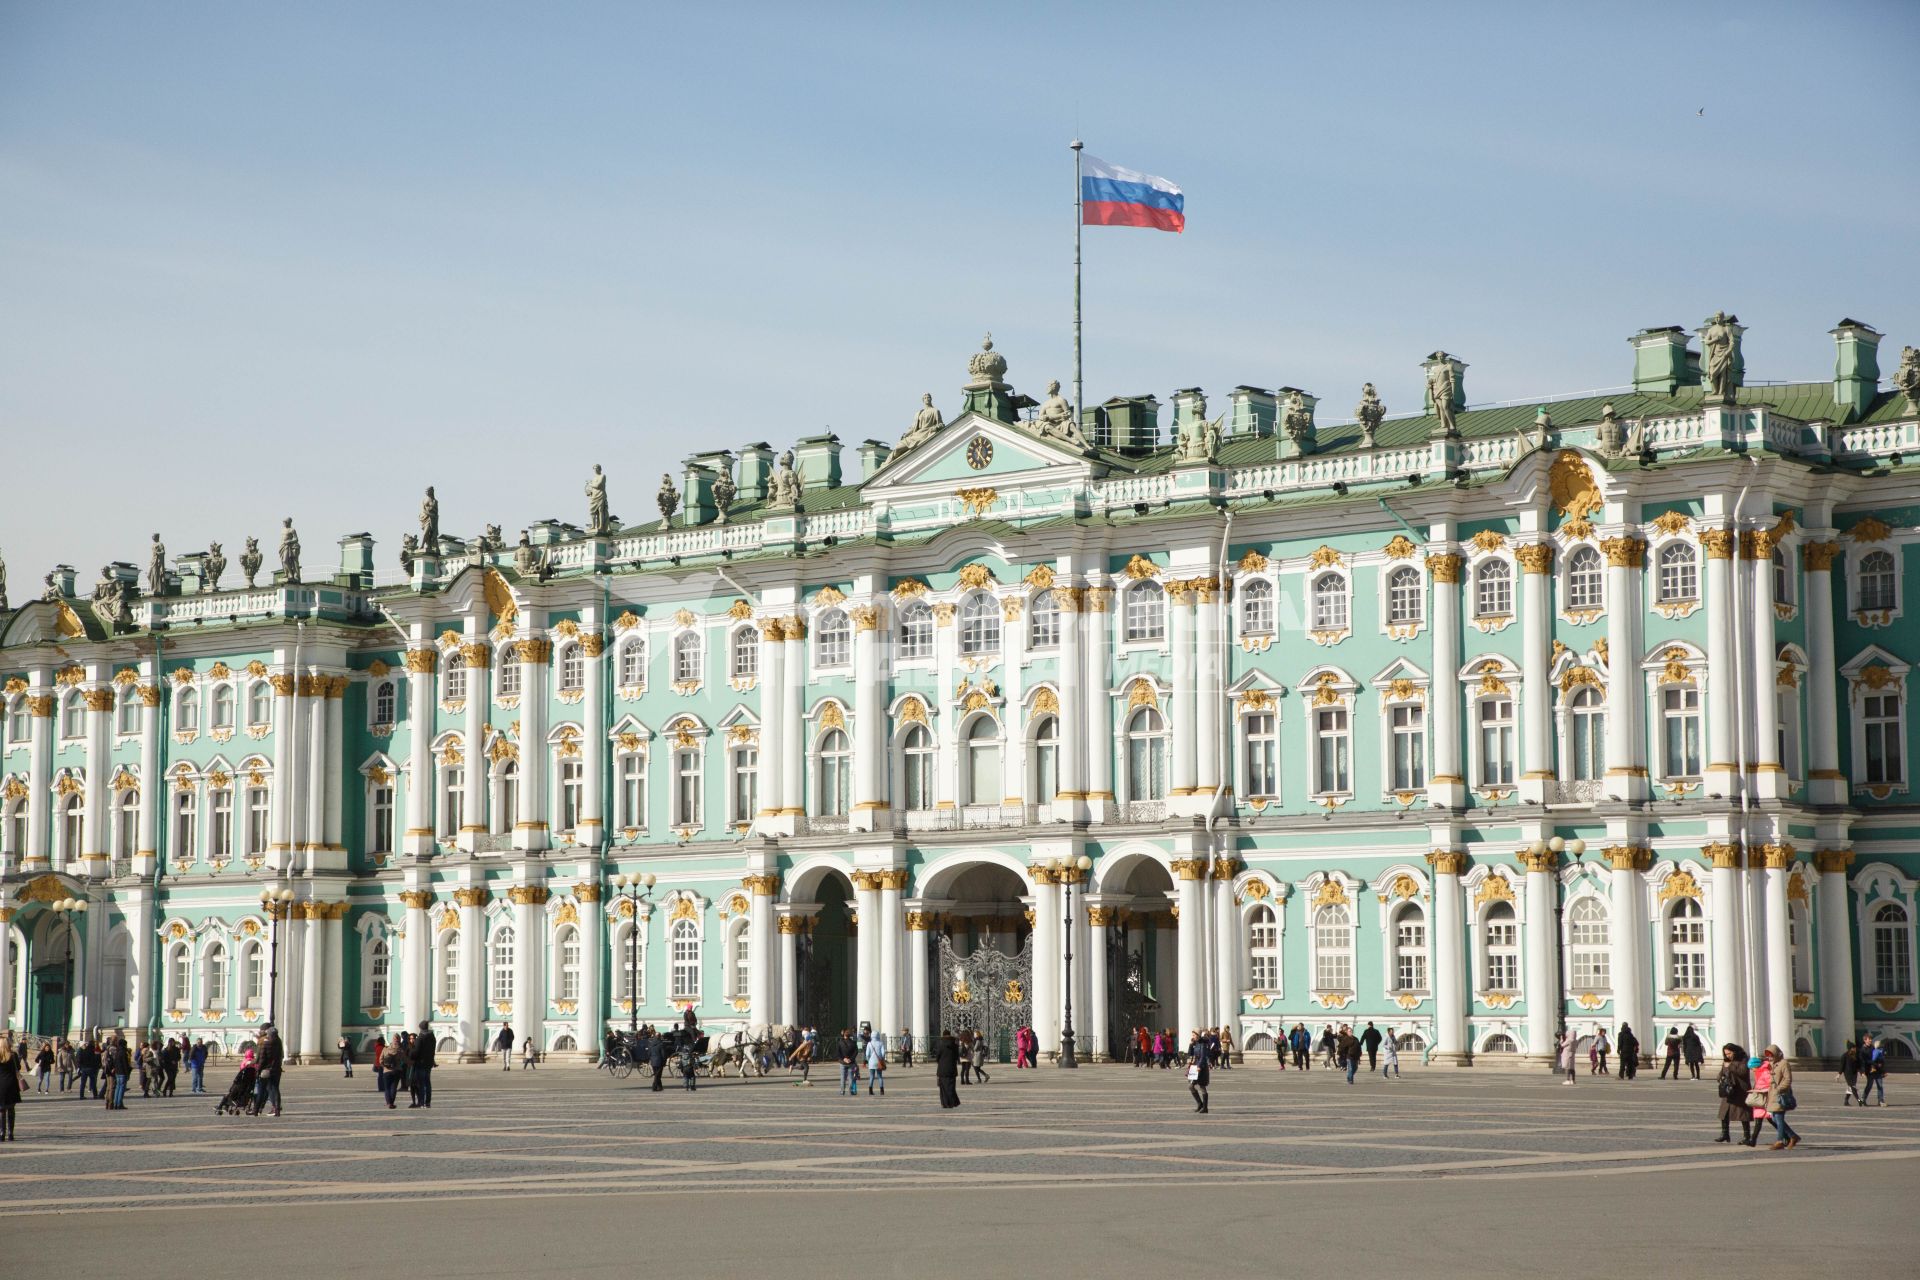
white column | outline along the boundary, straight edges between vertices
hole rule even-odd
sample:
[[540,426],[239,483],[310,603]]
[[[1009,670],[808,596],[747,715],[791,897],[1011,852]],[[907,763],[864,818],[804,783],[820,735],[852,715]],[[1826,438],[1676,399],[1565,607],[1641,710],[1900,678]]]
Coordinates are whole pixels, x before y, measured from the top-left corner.
[[[1839,804],[1845,801],[1846,779],[1839,769],[1836,688],[1838,677],[1833,625],[1831,563],[1840,551],[1836,542],[1817,542],[1804,547],[1803,603],[1808,659],[1806,678],[1808,721],[1807,727],[1809,798],[1813,804]],[[1828,1013],[1827,1038],[1834,1044],[1831,1017]]]
[[1214,994],[1208,1024],[1230,1029],[1236,1048],[1243,1043],[1240,1024],[1239,919],[1233,900],[1232,881],[1241,864],[1235,858],[1216,858],[1213,864],[1213,936]]
[[[1524,850],[1520,856],[1527,872],[1524,879],[1526,960],[1527,1055],[1542,1058],[1552,1053],[1565,998],[1565,983],[1558,964],[1565,942],[1555,935],[1555,906],[1559,887],[1553,870],[1558,857],[1549,851],[1537,855]],[[1528,689],[1549,681],[1528,681]]]
[[1433,943],[1435,954],[1436,1055],[1457,1065],[1467,1061],[1467,984],[1465,958],[1464,909],[1460,879],[1467,855],[1456,851],[1436,850],[1428,855],[1433,871]]
[[607,1012],[605,984],[607,934],[605,914],[601,907],[602,889],[597,879],[579,881],[574,887],[581,944],[580,998],[576,1016],[575,1042],[580,1053],[597,1060],[603,1036],[603,1027]]
[[[328,758],[331,754],[326,736],[328,695],[331,688],[331,677],[323,675],[310,676],[305,699],[303,732],[306,745],[305,780],[306,815],[304,849],[304,864],[310,873],[315,865],[315,854],[325,844]],[[200,812],[204,815],[210,812],[210,799],[203,789]],[[201,824],[203,848],[210,824],[203,820]]]
[[[1031,721],[1027,709],[1028,652],[1026,646],[1027,627],[1017,624],[1022,615],[1023,597],[1015,595],[1003,599],[1002,668],[1002,693],[1005,700],[1002,763],[1002,804],[1017,798],[1022,805],[1052,802],[1052,796],[1037,796],[1031,793],[1028,742]],[[1008,821],[1024,822],[1026,810],[1018,807],[1004,815]]]
[[1089,997],[1084,1024],[1076,1017],[1077,1044],[1087,1061],[1112,1060],[1114,1047],[1109,1043],[1110,1030],[1108,948],[1108,929],[1113,921],[1113,907],[1089,905],[1086,911],[1089,941],[1086,961],[1089,978]]
[[[278,992],[275,1021],[282,1034],[285,1051],[296,1062],[303,1047],[302,1020],[306,1003],[304,983],[305,966],[303,960],[307,924],[301,902],[283,904],[284,915],[279,924],[278,964],[280,973],[276,985]],[[163,968],[157,977],[161,1000],[165,999],[166,976]]]
[[876,1016],[878,995],[879,939],[882,931],[879,904],[879,872],[855,872],[852,877],[855,888],[858,918],[855,941],[856,953],[855,1022],[873,1022]]
[[890,1036],[896,1036],[902,1023],[901,984],[904,957],[902,953],[903,937],[902,893],[907,881],[907,872],[903,869],[878,872],[876,923],[879,927],[878,950],[878,997],[874,1019],[874,1030]]
[[1203,1025],[1204,1007],[1203,941],[1205,929],[1203,894],[1208,865],[1204,858],[1181,858],[1173,861],[1178,900],[1176,908],[1177,974],[1177,1020],[1174,1026],[1175,1035],[1182,1049],[1193,1030]]
[[[141,683],[127,689],[126,696],[138,697],[141,702],[140,787],[137,815],[137,844],[134,867],[135,874],[151,878],[156,848],[156,831],[160,806],[164,803],[164,781],[160,776],[159,706],[160,692],[154,662],[150,659],[142,663]],[[151,927],[145,935],[135,931],[134,937],[151,937]],[[144,952],[146,947],[132,949]]]
[[1836,1059],[1841,1045],[1855,1037],[1855,997],[1853,967],[1854,934],[1849,909],[1850,898],[1846,873],[1854,855],[1848,850],[1827,849],[1816,852],[1816,866],[1819,872],[1818,907],[1819,966],[1817,984],[1823,1019],[1823,1055]]
[[50,829],[53,734],[56,696],[47,683],[47,668],[39,667],[30,672],[30,688],[27,696],[30,720],[28,823],[23,870],[40,870],[50,866]]
[[486,954],[482,908],[491,895],[486,888],[459,888],[453,894],[459,909],[460,925],[457,1011],[460,1055],[465,1060],[483,1060],[486,1049],[484,1034],[487,1011],[488,977],[485,968]]
[[1086,591],[1087,611],[1084,620],[1083,648],[1086,669],[1083,680],[1085,738],[1082,748],[1084,782],[1077,784],[1087,792],[1088,817],[1096,821],[1104,820],[1115,800],[1113,763],[1115,702],[1110,693],[1112,685],[1113,617],[1109,609],[1116,593],[1109,587],[1090,586]]
[[[1755,740],[1750,762],[1756,795],[1762,798],[1777,798],[1785,794],[1785,779],[1779,756],[1779,722],[1776,677],[1779,664],[1776,652],[1776,632],[1774,580],[1771,561],[1773,540],[1763,531],[1752,534],[1750,545],[1743,547],[1751,583],[1751,654],[1748,661],[1752,684],[1751,709]],[[1782,1048],[1791,1053],[1791,1041],[1781,1041]]]
[[783,738],[778,750],[778,765],[781,771],[783,816],[798,821],[806,815],[805,789],[803,768],[806,752],[804,715],[806,699],[805,676],[805,648],[807,625],[804,616],[794,615],[785,620],[785,644],[780,647],[785,679],[783,693],[785,705],[781,721]]
[[404,1026],[409,1030],[417,1030],[419,1024],[431,1018],[431,923],[427,908],[432,900],[432,891],[422,888],[410,888],[401,892],[400,900],[404,908],[404,927],[401,994]]
[[870,831],[891,826],[886,794],[886,717],[880,624],[883,615],[882,606],[870,603],[853,608],[851,614],[854,624],[855,692],[853,737],[854,766],[850,825],[853,830]]
[[1086,673],[1082,642],[1086,624],[1092,620],[1085,616],[1087,589],[1061,586],[1053,590],[1060,609],[1061,634],[1058,665],[1060,688],[1058,779],[1054,818],[1070,820],[1083,819],[1087,808],[1086,739],[1089,716],[1087,705]]
[[[273,717],[274,777],[270,797],[270,819],[272,830],[268,853],[268,867],[276,872],[293,866],[293,850],[298,838],[297,806],[301,789],[297,766],[299,739],[297,708],[298,675],[290,670],[269,677],[274,692]],[[157,798],[161,807],[160,821],[167,822],[166,799],[163,793]],[[432,776],[430,767],[426,775],[430,790]],[[423,722],[431,725],[431,715]],[[177,859],[180,851],[171,851]]]
[[[1551,543],[1538,543],[1516,549],[1522,572],[1522,670],[1526,675],[1519,697],[1522,720],[1522,770],[1519,795],[1523,803],[1544,803],[1555,776],[1551,728],[1555,684],[1548,675],[1551,669],[1551,572],[1553,548]],[[1538,1042],[1529,1045],[1530,1052],[1543,1052]]]
[[771,1025],[779,1021],[776,995],[780,957],[776,949],[774,930],[774,908],[779,879],[774,874],[751,874],[743,878],[742,885],[750,894],[749,921],[749,981],[750,1021],[756,1024]]
[[905,945],[907,949],[908,1010],[906,1023],[925,1059],[930,1060],[930,1037],[937,1036],[941,1028],[932,1025],[930,993],[928,933],[931,922],[930,913],[911,905],[905,915]]
[[[513,835],[514,849],[533,851],[547,848],[550,844],[548,790],[550,753],[547,742],[549,696],[548,681],[551,668],[552,642],[543,636],[517,641],[517,656],[521,664],[520,751],[517,772],[519,783],[516,825]],[[487,770],[484,757],[470,756],[469,781],[478,773],[483,779]],[[467,822],[475,821],[470,813]]]
[[583,610],[581,643],[584,669],[584,689],[581,707],[583,784],[581,794],[581,811],[574,837],[575,844],[598,850],[606,845],[605,777],[611,725],[605,723],[607,668],[609,660],[605,653],[605,642],[597,609]]
[[1430,805],[1459,808],[1465,803],[1465,774],[1461,754],[1460,708],[1462,693],[1457,675],[1460,665],[1459,586],[1463,560],[1458,554],[1443,552],[1429,555],[1426,562],[1432,586],[1432,637],[1433,671],[1431,685],[1432,742],[1433,766],[1428,789]]
[[1060,977],[1063,946],[1061,925],[1062,911],[1052,871],[1044,866],[1029,867],[1029,876],[1032,883],[1033,939],[1033,985],[1031,1005],[1032,1022],[1040,1054],[1049,1054],[1058,1052],[1061,1008]]
[[106,876],[109,866],[109,819],[114,767],[111,758],[111,731],[114,714],[115,692],[109,680],[109,663],[88,663],[89,685],[80,692],[88,710],[85,717],[87,790],[84,799],[82,842],[79,852],[86,861],[88,875]]
[[1644,720],[1644,680],[1640,667],[1639,617],[1641,609],[1640,590],[1646,543],[1638,538],[1622,537],[1606,541],[1607,580],[1608,669],[1606,731],[1607,767],[1605,785],[1610,799],[1643,800],[1649,792],[1642,724]]
[[1734,708],[1739,697],[1734,656],[1732,578],[1734,537],[1728,530],[1710,529],[1700,534],[1707,555],[1705,582],[1707,679],[1706,684],[1707,741],[1706,791],[1733,798],[1737,784],[1732,775],[1739,753],[1735,738]]
[[1648,1054],[1655,1048],[1649,1014],[1645,951],[1647,944],[1644,898],[1644,870],[1650,859],[1650,851],[1635,846],[1613,846],[1606,851],[1610,861],[1611,931],[1610,977],[1617,1028],[1630,1025]]
[[[431,645],[409,648],[404,655],[407,672],[409,773],[406,789],[406,827],[402,848],[415,857],[430,855],[434,848],[434,806],[435,778],[432,750],[438,653]],[[281,792],[287,788],[289,777],[277,768],[273,796],[276,814],[282,804]],[[276,821],[274,841],[284,840]],[[418,1019],[409,1014],[409,1026],[417,1028]],[[418,1017],[427,1017],[424,1000]],[[276,700],[276,721],[280,703]]]
[[1711,975],[1714,1004],[1713,1032],[1718,1044],[1743,1043],[1745,1036],[1742,925],[1744,907],[1741,882],[1742,849],[1736,843],[1723,842],[1706,845],[1702,851],[1711,861],[1710,906],[1712,917]]
[[[345,853],[343,836],[343,775],[346,740],[344,736],[344,704],[349,678],[343,674],[331,679],[325,704],[325,739],[328,746],[325,756],[324,783],[324,844],[330,852]],[[235,794],[243,801],[244,788]],[[244,815],[237,814],[237,820],[244,822]]]
[[[12,949],[8,944],[12,927],[11,923],[17,913],[17,908],[10,906],[0,907],[0,1032],[10,1032],[13,1028],[13,998],[15,986],[15,976],[11,960]],[[22,954],[22,962],[27,958]]]
[[782,913],[777,922],[780,952],[779,975],[780,988],[779,1021],[783,1026],[798,1025],[797,936],[804,923],[804,917]]
[[1218,581],[1212,576],[1194,579],[1196,648],[1196,793],[1206,798],[1199,811],[1212,812],[1223,780],[1221,728],[1224,693],[1221,678],[1222,609],[1225,596]]
[[516,1046],[528,1037],[544,1049],[544,1024],[547,999],[543,960],[547,943],[544,906],[550,891],[543,885],[521,885],[507,890],[513,906],[515,939],[514,962],[514,991],[510,1018],[516,1033]]
[[[1761,851],[1764,862],[1765,975],[1766,1025],[1770,1043],[1779,1045],[1790,1057],[1795,1055],[1793,992],[1793,974],[1789,930],[1788,879],[1794,848],[1788,843],[1767,844]],[[1762,569],[1771,577],[1770,568],[1762,564]],[[1766,684],[1771,697],[1771,681]],[[1811,938],[1802,943],[1811,946]]]
[[145,885],[118,891],[131,939],[140,940],[140,945],[130,946],[128,971],[129,987],[128,1020],[131,1028],[144,1028],[151,1025],[155,1010],[152,1003],[157,989],[155,967],[158,962],[153,944],[155,926],[152,890]]
[[[490,780],[486,736],[490,701],[491,646],[485,638],[484,623],[469,619],[469,637],[450,658],[466,666],[466,696],[464,720],[464,804],[461,830],[458,834],[458,848],[471,853],[477,839],[489,833]],[[528,757],[545,751],[544,734],[531,738],[527,734],[529,698],[523,697],[520,774],[528,772]]]
[[762,834],[771,834],[779,829],[779,822],[785,803],[782,787],[783,773],[778,757],[783,753],[785,704],[784,626],[780,617],[765,617],[757,621],[761,636],[757,682],[760,695],[760,742],[758,787],[760,808],[755,829]]
[[325,1061],[335,1055],[343,1024],[344,920],[349,906],[346,902],[325,904],[325,915],[315,924],[321,936],[322,970],[320,981],[319,1035],[315,1050],[316,1060]]
[[323,977],[326,967],[325,945],[327,904],[311,900],[297,904],[303,921],[300,975],[301,998],[299,1012],[300,1042],[294,1049],[303,1063],[325,1061],[327,1047],[322,1039],[323,1009]]
[[1179,803],[1169,805],[1169,811],[1194,812],[1191,797],[1197,784],[1196,747],[1195,647],[1193,609],[1194,594],[1190,582],[1178,580],[1168,584],[1168,598],[1171,615],[1171,703],[1169,710],[1172,755],[1170,771],[1169,797]]

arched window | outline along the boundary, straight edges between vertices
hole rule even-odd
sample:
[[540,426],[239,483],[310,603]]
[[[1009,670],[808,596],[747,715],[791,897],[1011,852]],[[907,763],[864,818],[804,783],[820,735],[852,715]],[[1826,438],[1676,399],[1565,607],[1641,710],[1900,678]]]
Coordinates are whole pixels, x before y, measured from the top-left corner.
[[371,940],[366,953],[366,979],[363,1003],[366,1007],[384,1009],[390,1006],[391,951],[387,939],[382,936],[375,936]]
[[673,678],[675,682],[698,682],[702,677],[703,655],[702,638],[698,632],[686,631],[677,636],[673,643]]
[[1592,547],[1583,545],[1574,550],[1567,560],[1567,608],[1571,610],[1595,610],[1603,608],[1604,588],[1604,572],[1599,552]]
[[173,945],[169,952],[166,969],[167,975],[167,1001],[170,1009],[184,1013],[191,1007],[191,954],[186,944],[182,942]]
[[[393,680],[382,680],[374,686],[372,701],[373,722],[382,725],[393,725],[397,719],[397,686]],[[255,724],[264,722],[265,712],[256,707],[250,713],[250,718]],[[256,685],[252,695],[257,697],[266,686]],[[265,698],[259,700],[264,703]]]
[[[618,682],[621,688],[639,688],[645,685],[646,650],[644,641],[637,637],[630,640],[620,648]],[[743,645],[752,651],[748,663],[750,670],[757,658],[757,632],[747,627],[735,640],[735,661],[737,666],[739,662],[739,654]]]
[[439,987],[437,1002],[445,1004],[455,1003],[459,999],[461,956],[460,935],[458,930],[450,930],[441,934],[439,943],[441,950],[438,973]]
[[1511,616],[1513,612],[1513,580],[1511,565],[1503,559],[1488,559],[1481,562],[1475,570],[1475,617],[1490,618]]
[[689,920],[680,920],[673,923],[670,934],[671,952],[671,998],[677,1000],[697,1000],[700,995],[700,941],[695,923]]
[[1519,951],[1516,915],[1511,903],[1497,902],[1487,909],[1484,919],[1486,958],[1486,990],[1494,992],[1514,992],[1519,990]]
[[1569,737],[1571,778],[1579,781],[1598,780],[1604,776],[1606,766],[1605,745],[1605,709],[1601,691],[1589,685],[1582,685],[1575,688],[1569,700]]
[[1691,601],[1698,598],[1698,574],[1696,557],[1692,544],[1676,541],[1668,544],[1659,552],[1657,599],[1662,603]]
[[580,998],[581,982],[581,945],[578,931],[570,927],[561,930],[556,943],[558,962],[557,980],[555,986],[555,999],[575,1002]]
[[1164,800],[1166,793],[1166,724],[1158,710],[1151,707],[1140,707],[1130,716],[1126,728],[1127,761],[1126,798],[1129,802]]
[[923,602],[915,601],[902,608],[899,619],[899,657],[904,660],[932,658],[934,649],[934,619],[930,607]]
[[1128,588],[1125,594],[1124,635],[1128,642],[1159,642],[1164,639],[1166,631],[1165,594],[1158,584],[1142,580]]
[[77,740],[85,737],[85,706],[81,693],[76,690],[70,690],[64,697],[61,704],[61,738],[68,740]]
[[758,771],[758,748],[750,742],[734,745],[729,751],[731,776],[732,821],[739,825],[753,821],[758,811],[757,785]]
[[827,817],[845,817],[850,809],[851,755],[847,733],[838,729],[832,729],[820,736],[817,767],[818,787],[816,814]]
[[215,941],[204,953],[202,959],[202,1005],[204,1009],[219,1011],[227,1007],[229,983],[228,954],[224,944]]
[[61,797],[59,803],[57,832],[62,856],[70,863],[77,863],[82,854],[83,812],[83,796],[77,792]]
[[522,669],[516,650],[511,645],[502,645],[496,654],[495,687],[496,698],[505,699],[520,697]]
[[1342,992],[1353,990],[1353,961],[1351,917],[1346,907],[1329,905],[1319,908],[1314,917],[1315,991]]
[[490,1000],[496,1004],[509,1004],[514,998],[514,958],[515,934],[512,926],[503,925],[492,934],[489,950]]
[[461,703],[466,699],[468,684],[467,669],[462,656],[456,653],[451,656],[444,669],[443,680],[443,700],[452,703]]
[[1338,631],[1347,629],[1349,622],[1349,611],[1347,581],[1343,574],[1328,571],[1314,579],[1310,589],[1311,629],[1317,631]]
[[1273,583],[1265,579],[1254,578],[1246,581],[1241,589],[1241,629],[1244,634],[1257,635],[1267,635],[1273,633],[1275,626],[1275,596]]
[[978,715],[967,727],[964,746],[966,793],[963,803],[971,805],[998,805],[1001,800],[1001,753],[998,726],[990,715]]
[[141,701],[131,687],[117,691],[115,705],[115,730],[118,735],[124,736],[138,733],[140,728]]
[[200,705],[198,691],[190,687],[183,687],[176,698],[175,718],[175,731],[182,733],[192,734],[199,732],[199,715]]
[[583,646],[576,642],[570,642],[563,646],[556,666],[558,691],[562,694],[577,694],[584,692],[585,672],[585,659]]
[[116,792],[114,798],[114,856],[124,859],[132,857],[136,851],[140,794],[138,787],[127,787]]
[[934,762],[934,748],[931,735],[925,725],[909,726],[902,740],[903,766],[903,787],[905,808],[914,811],[929,810],[935,808]]
[[16,857],[24,856],[28,823],[27,803],[24,798],[8,802],[5,809],[4,851]]
[[1792,990],[1797,993],[1812,991],[1811,958],[1806,944],[1808,936],[1806,910],[1800,901],[1789,901],[1788,913],[1789,966],[1792,977]]
[[1610,958],[1611,946],[1609,912],[1607,905],[1600,897],[1590,895],[1579,898],[1567,911],[1569,938],[1571,989],[1576,992],[1605,992],[1610,990]]
[[1693,898],[1681,897],[1676,900],[1669,916],[1668,931],[1670,949],[1669,964],[1669,989],[1676,991],[1705,991],[1707,984],[1707,957],[1704,918],[1700,905]]
[[1421,993],[1428,990],[1428,943],[1426,919],[1420,907],[1411,902],[1402,906],[1394,918],[1393,933],[1393,989],[1397,992]]
[[816,633],[816,664],[823,668],[836,668],[848,666],[851,661],[851,627],[847,613],[838,609],[830,609],[820,615]]
[[1517,1054],[1519,1050],[1517,1043],[1512,1036],[1504,1033],[1497,1033],[1488,1037],[1482,1046],[1480,1052],[1489,1055]]
[[636,989],[640,1000],[644,1001],[645,985],[645,955],[644,936],[637,933],[631,922],[625,922],[614,930],[609,954],[612,958],[614,999],[628,1009],[636,999]]
[[731,678],[737,680],[757,680],[760,639],[757,629],[749,625],[736,629],[731,636],[732,647],[730,663]]
[[1248,986],[1255,991],[1273,991],[1279,989],[1280,954],[1278,921],[1273,909],[1265,903],[1260,903],[1249,912],[1247,925],[1248,935]]
[[1030,792],[1035,803],[1052,804],[1059,790],[1058,754],[1059,719],[1052,715],[1040,716],[1034,723],[1031,762],[1032,773],[1030,785]]
[[1057,599],[1051,589],[1038,592],[1032,597],[1029,608],[1028,647],[1032,649],[1044,649],[1057,647],[1060,635],[1060,617]]
[[255,1011],[265,1009],[266,999],[267,958],[265,948],[255,941],[243,944],[240,954],[240,974],[241,980],[240,1007],[244,1010]]
[[1873,983],[1873,996],[1912,995],[1911,976],[1911,926],[1905,908],[1898,903],[1886,902],[1876,908],[1873,915],[1871,947]]
[[1475,705],[1479,736],[1479,784],[1484,787],[1512,785],[1516,772],[1514,703],[1510,696],[1494,695],[1478,699]]
[[1001,638],[1001,614],[998,602],[989,592],[973,592],[963,600],[960,611],[960,653],[964,656],[975,656],[999,653]]
[[212,697],[212,730],[231,730],[235,725],[236,700],[234,687],[229,684],[221,684],[214,689]]
[[1861,559],[1858,572],[1856,608],[1860,611],[1885,611],[1896,607],[1896,564],[1892,554],[1885,550],[1875,550]]
[[1388,621],[1390,625],[1406,626],[1419,624],[1423,618],[1424,595],[1419,571],[1411,566],[1402,566],[1393,570],[1388,579]]

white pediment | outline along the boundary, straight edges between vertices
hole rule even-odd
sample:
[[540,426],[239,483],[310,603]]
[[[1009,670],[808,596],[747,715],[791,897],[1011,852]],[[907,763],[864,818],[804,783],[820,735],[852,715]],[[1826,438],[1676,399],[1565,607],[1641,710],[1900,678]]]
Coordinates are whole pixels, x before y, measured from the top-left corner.
[[910,499],[934,492],[949,493],[960,487],[987,486],[1001,488],[1041,484],[1079,483],[1096,474],[1097,461],[1066,445],[1039,437],[1024,428],[967,412],[944,426],[933,438],[902,455],[893,455],[862,493],[868,502]]

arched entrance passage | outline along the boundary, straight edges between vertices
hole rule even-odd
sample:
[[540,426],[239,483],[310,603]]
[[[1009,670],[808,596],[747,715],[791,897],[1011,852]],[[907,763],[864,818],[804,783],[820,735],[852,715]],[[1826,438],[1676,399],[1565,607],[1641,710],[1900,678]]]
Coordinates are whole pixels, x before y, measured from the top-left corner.
[[1033,926],[1027,915],[1028,882],[1012,863],[994,860],[939,863],[922,880],[922,898],[941,907],[932,920],[935,927],[909,937],[928,948],[925,969],[930,989],[924,994],[930,1014],[928,1030],[976,1034],[987,1041],[989,1056],[1003,1062],[1012,1061],[1015,1030],[1032,1022],[1033,989]]
[[1097,869],[1096,898],[1107,913],[1107,1022],[1103,1042],[1117,1059],[1128,1060],[1140,1030],[1174,1030],[1178,1015],[1178,925],[1172,909],[1176,890],[1171,874],[1157,858],[1144,852],[1105,859]]
[[823,1037],[833,1037],[841,1029],[854,1027],[857,969],[856,959],[853,885],[847,874],[835,866],[820,864],[800,869],[789,877],[789,904],[798,934],[794,951],[797,1019],[800,1025],[818,1027]]

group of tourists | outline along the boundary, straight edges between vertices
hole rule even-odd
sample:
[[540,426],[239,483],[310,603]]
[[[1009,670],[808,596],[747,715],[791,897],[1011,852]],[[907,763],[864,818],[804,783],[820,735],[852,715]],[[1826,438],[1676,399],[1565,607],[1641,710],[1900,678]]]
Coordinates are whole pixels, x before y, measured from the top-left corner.
[[191,1042],[185,1034],[134,1047],[129,1047],[122,1032],[101,1039],[81,1038],[77,1043],[63,1037],[42,1039],[36,1050],[15,1049],[14,1056],[31,1069],[36,1093],[66,1093],[78,1086],[78,1097],[108,1101],[104,1095],[122,1075],[128,1079],[127,1090],[136,1079],[142,1097],[173,1097],[183,1066],[189,1073],[192,1094],[204,1093],[203,1071],[214,1046],[203,1040]]
[[375,1038],[370,1046],[376,1089],[388,1109],[396,1109],[399,1089],[406,1089],[409,1099],[409,1109],[432,1107],[432,1073],[436,1065],[437,1045],[428,1022],[423,1020],[415,1032],[399,1031],[389,1040],[382,1036]]
[[1172,1029],[1156,1031],[1139,1025],[1126,1038],[1122,1056],[1137,1068],[1144,1067],[1166,1069],[1178,1065],[1191,1065],[1194,1041],[1203,1040],[1209,1045],[1211,1062],[1224,1067],[1229,1064],[1234,1048],[1231,1029],[1227,1027],[1212,1027],[1195,1030],[1184,1048]]
[[1749,1058],[1741,1046],[1729,1044],[1722,1048],[1723,1063],[1717,1083],[1720,1135],[1715,1142],[1730,1143],[1730,1122],[1737,1117],[1742,1128],[1741,1144],[1754,1148],[1765,1122],[1772,1122],[1777,1140],[1768,1148],[1775,1151],[1797,1147],[1802,1139],[1787,1120],[1787,1114],[1798,1107],[1793,1090],[1793,1069],[1778,1045],[1768,1046],[1759,1057]]
[[1850,1042],[1843,1049],[1839,1074],[1847,1089],[1842,1105],[1868,1106],[1869,1095],[1877,1095],[1878,1105],[1885,1107],[1885,1080],[1887,1065],[1884,1037],[1878,1041],[1869,1033],[1862,1032],[1857,1042]]

